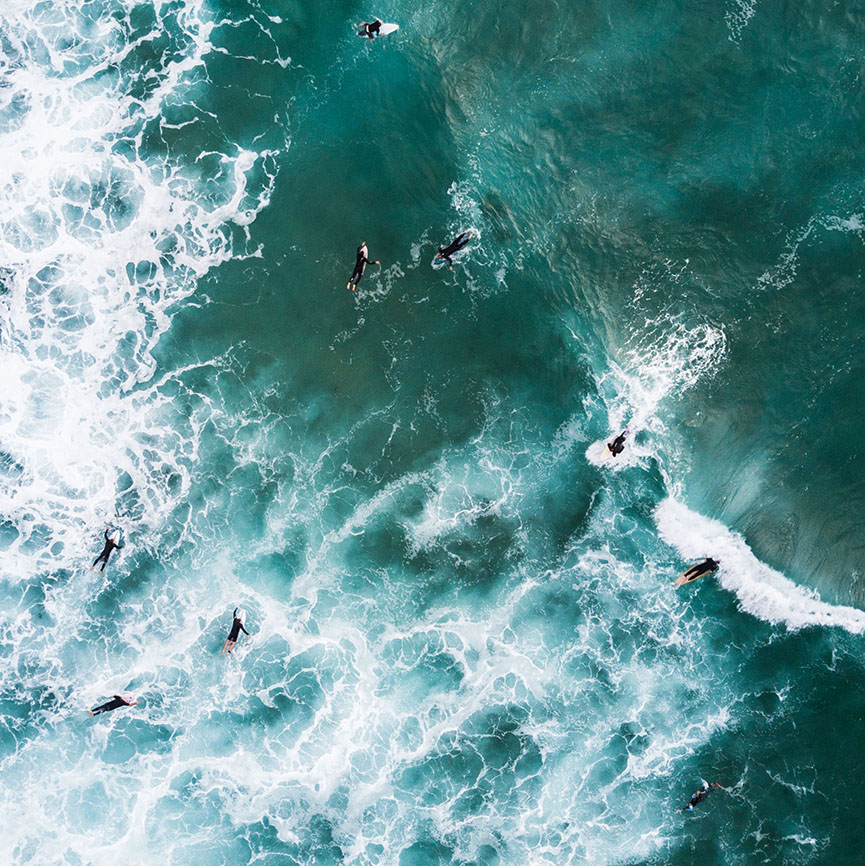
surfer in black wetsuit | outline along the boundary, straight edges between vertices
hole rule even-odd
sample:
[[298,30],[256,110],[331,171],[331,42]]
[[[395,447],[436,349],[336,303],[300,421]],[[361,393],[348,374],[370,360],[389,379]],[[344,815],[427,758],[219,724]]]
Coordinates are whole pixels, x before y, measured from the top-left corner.
[[365,36],[371,40],[377,37],[383,22],[379,19],[376,18],[373,22],[362,22],[358,27],[358,36]]
[[607,443],[607,447],[614,458],[624,451],[624,442],[628,431],[626,429],[610,443]]
[[100,705],[89,711],[90,717],[111,711],[124,706],[128,706],[133,707],[138,705],[139,701],[128,701],[119,695],[114,695],[112,700]]
[[715,560],[708,556],[704,561],[693,566],[686,571],[683,576],[688,581],[692,581],[706,574],[716,571],[720,565],[720,561]]
[[366,243],[363,241],[357,249],[357,257],[353,273],[346,287],[347,290],[356,290],[357,286],[364,274],[367,264],[381,264],[378,260],[372,262],[368,257],[368,249]]
[[236,643],[239,637],[239,632],[242,631],[249,637],[249,634],[244,627],[241,620],[237,615],[238,608],[235,608],[233,614],[233,621],[229,635],[224,644],[222,654],[230,654]]
[[451,256],[466,246],[473,235],[470,231],[460,233],[446,248],[439,248],[436,258],[436,260],[447,260],[451,272],[453,269],[453,264]]
[[110,526],[106,526],[104,535],[105,541],[104,548],[94,561],[90,568],[91,572],[99,562],[103,562],[99,572],[103,572],[108,562],[110,556],[114,549],[119,549],[123,547],[123,543],[118,543],[120,539],[116,542],[109,535]]
[[680,813],[684,811],[693,811],[696,805],[706,798],[711,788],[716,787],[721,788],[721,782],[714,782],[710,784],[704,781],[702,787],[693,794],[687,806],[676,810],[676,813]]

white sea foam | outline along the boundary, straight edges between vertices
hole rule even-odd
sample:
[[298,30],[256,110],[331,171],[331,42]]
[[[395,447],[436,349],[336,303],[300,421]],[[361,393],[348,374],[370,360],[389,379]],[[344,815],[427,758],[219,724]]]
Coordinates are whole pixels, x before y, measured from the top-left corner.
[[[665,401],[674,400],[702,380],[716,372],[726,355],[726,335],[722,329],[708,323],[688,325],[679,318],[663,316],[654,322],[646,323],[646,327],[632,337],[620,352],[618,361],[610,360],[608,371],[598,378],[598,389],[606,406],[611,434],[587,447],[586,456],[591,463],[612,469],[638,462],[641,457],[658,456],[657,444],[635,445],[634,436],[646,430],[654,441],[667,431],[661,410]],[[614,460],[601,461],[604,445],[625,428],[630,430],[625,452]]]
[[748,24],[755,13],[757,4],[757,0],[727,0],[727,10],[725,14],[725,18],[729,31],[729,40],[735,43],[739,43],[743,31]]
[[782,290],[796,279],[798,272],[800,247],[811,239],[820,229],[857,235],[860,241],[865,241],[865,225],[862,214],[854,213],[847,216],[842,216],[827,214],[818,214],[813,216],[804,224],[788,234],[785,247],[774,266],[763,273],[757,281],[757,288]]
[[[104,522],[121,524],[132,549],[162,540],[169,556],[174,546],[163,534],[167,516],[189,493],[202,427],[215,413],[209,397],[190,394],[182,379],[195,368],[177,369],[155,379],[154,349],[171,324],[172,313],[210,269],[238,255],[254,254],[246,228],[268,201],[274,178],[272,155],[226,143],[223,153],[181,154],[146,144],[147,130],[168,134],[167,109],[185,105],[190,117],[207,118],[194,106],[197,73],[210,50],[214,21],[203,1],[159,9],[134,44],[128,39],[135,2],[98,11],[91,3],[19,4],[0,10],[4,55],[0,63],[0,265],[0,367],[4,372],[0,404],[0,519],[4,526],[3,587],[17,580],[33,590],[46,578],[44,602],[3,618],[15,635],[4,647],[3,694],[18,695],[27,720],[18,725],[13,750],[4,742],[3,774],[19,779],[19,800],[2,818],[3,845],[21,862],[114,862],[128,841],[141,863],[163,860],[147,852],[145,823],[184,760],[160,756],[166,716],[162,701],[195,658],[210,618],[225,617],[224,605],[190,589],[182,602],[166,584],[155,599],[127,601],[128,620],[118,615],[119,640],[87,633],[87,605],[111,588],[108,576],[81,571],[98,548]],[[116,690],[144,696],[144,705],[83,732],[68,708],[90,706]],[[133,723],[154,749],[137,765],[148,783],[130,791],[114,768],[135,753],[131,740],[114,730]],[[129,60],[137,46],[171,47],[139,68]],[[56,770],[58,748],[66,760],[49,793],[43,780]],[[202,365],[215,371],[232,365],[229,353]]]
[[673,498],[667,498],[656,510],[655,519],[661,537],[687,561],[711,556],[722,562],[717,579],[721,586],[735,594],[743,610],[770,623],[783,624],[793,631],[808,626],[838,626],[854,633],[865,632],[865,612],[852,607],[828,604],[820,600],[816,592],[796,584],[779,572],[759,561],[740,534],[732,531],[718,521],[700,515]]
[[[121,15],[93,19],[86,5],[67,4],[47,11],[22,2],[14,12],[5,9],[2,26],[8,49],[1,96],[16,121],[0,130],[0,250],[6,294],[0,298],[0,363],[5,374],[0,404],[0,447],[17,472],[0,497],[0,511],[19,533],[3,556],[8,571],[21,577],[31,574],[35,562],[44,568],[70,567],[102,520],[112,519],[118,480],[125,472],[137,492],[138,507],[120,516],[140,530],[157,525],[178,499],[163,482],[168,476],[187,477],[183,450],[169,445],[185,435],[169,423],[171,398],[157,387],[139,389],[154,373],[153,349],[170,324],[171,308],[193,292],[201,275],[238,253],[228,225],[246,226],[269,200],[270,184],[253,191],[247,179],[270,156],[229,145],[216,158],[218,177],[165,155],[144,156],[145,126],[158,122],[166,103],[194,95],[193,71],[204,62],[214,24],[200,3],[189,3],[180,17],[164,22],[159,15],[140,42],[182,37],[184,50],[169,54],[147,88],[132,72],[119,85],[114,71],[134,47],[124,41],[130,21]],[[35,547],[27,542],[41,531],[50,542]],[[140,99],[128,94],[138,86]]]

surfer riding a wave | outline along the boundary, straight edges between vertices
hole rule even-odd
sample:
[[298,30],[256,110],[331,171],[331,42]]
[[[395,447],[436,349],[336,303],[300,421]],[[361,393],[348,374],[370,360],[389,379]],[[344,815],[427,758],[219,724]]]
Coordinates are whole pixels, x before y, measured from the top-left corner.
[[703,561],[690,567],[681,576],[676,582],[676,587],[693,581],[707,574],[712,573],[718,570],[720,563],[721,562],[710,557],[706,557]]

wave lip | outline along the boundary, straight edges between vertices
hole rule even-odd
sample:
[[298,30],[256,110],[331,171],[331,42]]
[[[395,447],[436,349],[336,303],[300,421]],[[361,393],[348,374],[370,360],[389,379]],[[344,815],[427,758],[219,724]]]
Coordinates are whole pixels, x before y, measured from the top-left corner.
[[757,558],[740,534],[731,530],[719,521],[701,515],[670,496],[657,507],[654,517],[661,538],[685,559],[689,560],[712,556],[722,562],[717,578],[722,587],[736,594],[741,609],[771,624],[784,624],[790,631],[811,626],[839,626],[854,634],[865,632],[865,611],[852,607],[823,602],[815,591],[798,585]]

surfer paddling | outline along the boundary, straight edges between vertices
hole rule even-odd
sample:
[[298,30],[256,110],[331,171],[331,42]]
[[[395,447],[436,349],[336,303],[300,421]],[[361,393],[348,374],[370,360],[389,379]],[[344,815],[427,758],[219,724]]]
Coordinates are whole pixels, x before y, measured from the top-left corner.
[[353,273],[346,287],[347,290],[356,290],[359,283],[364,274],[367,264],[373,264],[380,265],[380,260],[371,261],[368,256],[368,248],[365,242],[362,242],[360,246],[357,248],[356,261]]
[[222,654],[231,654],[233,648],[238,640],[240,631],[243,631],[248,637],[249,634],[244,627],[242,621],[242,616],[238,618],[238,608],[235,608],[233,614],[233,620],[229,635],[225,642],[222,650]]
[[606,444],[606,446],[612,457],[616,457],[624,451],[624,442],[628,431],[625,430],[611,442]]
[[113,695],[112,700],[106,702],[88,711],[91,717],[101,714],[109,712],[124,706],[134,707],[138,705],[139,701],[129,701],[119,695]]
[[714,782],[710,784],[704,781],[701,788],[693,794],[687,806],[676,810],[676,814],[686,811],[693,811],[695,806],[705,799],[709,792],[713,788],[718,788],[722,787],[720,782]]
[[121,540],[121,533],[119,529],[115,529],[109,536],[109,531],[113,528],[107,524],[104,534],[105,543],[103,549],[94,561],[90,568],[91,571],[101,562],[100,572],[103,572],[111,554],[115,549],[119,549],[123,547]]
[[467,231],[460,233],[446,248],[439,248],[435,261],[442,260],[447,261],[450,270],[453,271],[453,263],[451,256],[465,247],[473,235],[471,231]]

